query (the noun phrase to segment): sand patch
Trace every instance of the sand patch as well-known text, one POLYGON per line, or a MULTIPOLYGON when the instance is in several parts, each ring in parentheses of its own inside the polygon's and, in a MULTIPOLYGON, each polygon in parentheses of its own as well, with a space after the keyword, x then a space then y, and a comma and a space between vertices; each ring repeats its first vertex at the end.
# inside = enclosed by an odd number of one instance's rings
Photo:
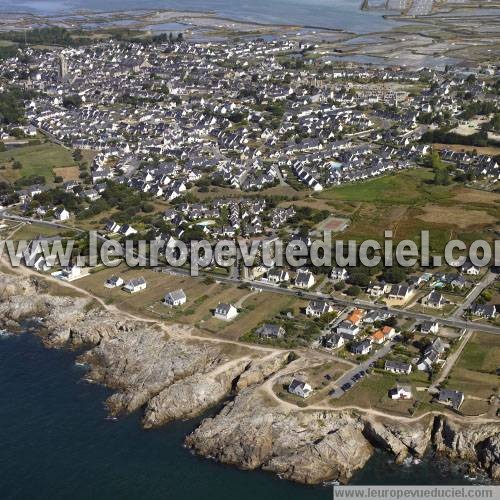
POLYGON ((60 176, 63 178, 64 182, 68 181, 79 180, 79 176, 80 172, 78 167, 62 167, 58 168, 53 169, 55 176, 60 176))

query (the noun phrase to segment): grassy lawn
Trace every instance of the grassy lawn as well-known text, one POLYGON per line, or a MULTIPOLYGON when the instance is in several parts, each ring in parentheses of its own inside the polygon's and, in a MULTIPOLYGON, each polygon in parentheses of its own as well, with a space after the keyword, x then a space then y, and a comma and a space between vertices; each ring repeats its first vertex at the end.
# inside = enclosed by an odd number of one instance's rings
POLYGON ((55 228, 37 224, 28 224, 23 226, 14 234, 12 239, 16 241, 24 240, 28 241, 34 239, 39 236, 51 237, 61 235, 66 231, 60 228, 55 228))
POLYGON ((499 378, 496 374, 496 369, 500 367, 500 340, 498 336, 484 333, 476 332, 469 341, 446 382, 447 387, 464 392, 466 399, 461 409, 463 413, 475 415, 484 413, 491 409, 486 400, 493 394, 500 390, 499 378))
POLYGON ((235 302, 249 291, 225 285, 219 284, 205 285, 201 279, 195 279, 188 276, 173 275, 155 272, 149 269, 134 269, 122 264, 115 268, 103 268, 78 281, 79 286, 97 295, 109 303, 121 308, 157 319, 185 323, 194 325, 203 320, 211 319, 211 311, 220 302, 235 302), (119 288, 111 289, 104 288, 104 284, 107 279, 114 275, 122 277, 125 282, 143 276, 146 280, 148 285, 146 290, 131 295, 119 288), (171 308, 164 306, 161 302, 167 293, 180 288, 187 294, 187 303, 179 308, 171 308))
POLYGON ((330 400, 333 407, 344 406, 356 406, 364 408, 372 408, 383 411, 404 416, 409 416, 416 399, 424 398, 428 400, 427 393, 416 392, 415 387, 409 377, 385 374, 372 373, 363 380, 359 382, 338 400, 330 400), (409 383, 413 388, 413 399, 409 400, 392 400, 388 395, 389 390, 393 389, 398 382, 403 383, 409 383))
POLYGON ((469 341, 456 365, 457 367, 468 370, 479 371, 489 373, 495 373, 496 369, 500 367, 500 336, 477 332, 473 336, 469 341))
POLYGON ((5 166, 5 170, 0 170, 0 176, 7 181, 12 182, 22 177, 34 175, 40 175, 45 177, 48 183, 53 181, 53 168, 70 167, 75 166, 71 151, 57 145, 50 143, 44 143, 39 145, 31 145, 13 149, 0 153, 0 166, 5 166), (12 169, 11 158, 22 163, 22 169, 18 170, 12 169))
POLYGON ((200 325, 205 330, 218 336, 235 340, 248 333, 259 325, 267 320, 271 320, 284 309, 294 309, 294 313, 298 313, 300 308, 305 306, 306 302, 298 300, 292 296, 283 295, 274 293, 263 292, 252 296, 245 300, 238 317, 232 322, 225 324, 224 322, 211 318, 200 325))
POLYGON ((291 376, 279 380, 273 385, 273 390, 278 397, 286 401, 303 406, 318 404, 326 397, 333 386, 335 380, 342 376, 346 371, 350 369, 350 365, 335 360, 320 364, 300 371, 300 376, 310 384, 313 390, 312 395, 305 400, 288 392, 288 380, 292 378, 291 376), (328 380, 326 376, 330 377, 328 380))

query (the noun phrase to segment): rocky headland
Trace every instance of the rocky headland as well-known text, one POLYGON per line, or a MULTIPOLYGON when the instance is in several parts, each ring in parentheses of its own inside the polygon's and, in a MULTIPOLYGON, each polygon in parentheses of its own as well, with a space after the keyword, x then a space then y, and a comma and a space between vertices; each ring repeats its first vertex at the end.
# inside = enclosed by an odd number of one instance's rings
POLYGON ((229 346, 223 342, 211 342, 191 337, 190 326, 165 326, 138 320, 104 309, 88 298, 50 295, 41 279, 0 274, 0 327, 15 331, 25 319, 40 318, 39 334, 47 347, 82 349, 79 361, 88 365, 87 380, 105 385, 115 391, 106 403, 113 416, 142 409, 144 428, 154 428, 175 420, 192 418, 225 401, 223 408, 213 418, 205 418, 196 430, 186 438, 186 445, 200 455, 245 469, 263 469, 300 483, 315 484, 334 479, 344 483, 371 458, 374 448, 382 448, 393 454, 398 463, 410 456, 419 457, 431 449, 450 458, 463 460, 482 468, 495 480, 500 480, 500 423, 471 422, 449 414, 430 414, 418 419, 387 417, 357 411, 319 410, 283 405, 265 390, 262 384, 290 364, 290 353, 283 351, 260 352, 250 348, 229 346))

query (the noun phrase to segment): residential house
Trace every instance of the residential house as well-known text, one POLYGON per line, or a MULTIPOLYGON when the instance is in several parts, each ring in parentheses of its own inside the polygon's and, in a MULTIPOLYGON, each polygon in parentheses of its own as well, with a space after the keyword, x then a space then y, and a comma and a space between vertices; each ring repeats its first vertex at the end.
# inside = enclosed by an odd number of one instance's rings
POLYGON ((353 344, 350 349, 353 354, 360 355, 366 355, 371 352, 372 347, 372 343, 370 339, 367 339, 360 342, 353 344))
POLYGON ((371 333, 370 337, 373 343, 377 344, 381 344, 395 336, 395 329, 391 327, 386 325, 372 334, 371 333))
POLYGON ((496 306, 491 304, 482 304, 476 303, 472 306, 471 311, 472 315, 483 318, 490 319, 495 319, 497 314, 496 306))
POLYGON ((390 390, 389 393, 391 399, 396 400, 407 400, 412 398, 412 393, 411 386, 408 384, 398 384, 397 383, 396 388, 390 390))
POLYGON ((425 321, 420 325, 420 329, 421 333, 426 334, 437 334, 439 331, 439 323, 436 321, 425 321))
POLYGON ((271 268, 267 273, 267 279, 270 283, 274 283, 277 284, 289 281, 290 277, 289 278, 289 274, 286 270, 279 268, 271 268))
POLYGON ((115 222, 111 220, 106 223, 105 228, 104 228, 106 232, 109 232, 118 234, 120 231, 121 226, 115 222))
POLYGON ((310 396, 313 391, 311 386, 305 382, 298 379, 294 378, 290 384, 288 388, 288 392, 292 394, 296 395, 305 399, 310 396))
POLYGON ((307 270, 298 270, 297 277, 296 275, 295 282, 295 286, 299 288, 308 289, 312 287, 315 283, 315 278, 313 274, 309 271, 307 270))
POLYGON ((474 276, 478 276, 480 273, 480 268, 474 266, 471 262, 467 262, 462 266, 461 271, 464 273, 468 275, 474 276))
POLYGON ((257 335, 262 338, 270 338, 274 339, 279 338, 283 338, 286 333, 285 329, 281 326, 277 324, 266 323, 260 327, 256 330, 257 335))
POLYGON ((392 285, 389 294, 389 298, 394 300, 405 301, 408 299, 411 294, 411 289, 408 285, 402 284, 392 285))
POLYGON ((331 304, 325 301, 311 301, 306 308, 306 315, 310 317, 314 317, 318 318, 324 315, 333 311, 333 308, 331 304))
POLYGON ((387 360, 385 363, 384 369, 389 372, 391 373, 398 374, 405 374, 407 375, 411 373, 412 369, 412 368, 411 364, 397 361, 393 361, 387 360))
POLYGON ((436 291, 431 291, 428 295, 422 298, 422 305, 429 308, 438 309, 442 308, 446 304, 446 300, 440 292, 436 291))
POLYGON ((54 216, 57 220, 61 221, 65 221, 69 220, 70 216, 70 212, 68 211, 63 207, 59 207, 54 210, 54 216))
POLYGON ((142 277, 134 279, 130 280, 129 280, 123 288, 123 290, 131 294, 139 292, 147 288, 147 284, 146 280, 142 277))
POLYGON ((109 289, 120 287, 124 285, 124 281, 121 277, 115 276, 113 276, 106 280, 106 281, 104 285, 106 288, 111 288, 109 289))
POLYGON ((439 390, 439 394, 437 400, 441 403, 452 407, 453 409, 458 410, 462 404, 465 398, 463 393, 459 391, 443 388, 439 390))
POLYGON ((374 283, 367 288, 367 292, 371 297, 375 298, 379 298, 383 296, 391 290, 391 286, 384 283, 374 283))
POLYGON ((348 321, 355 325, 359 325, 364 315, 364 311, 361 309, 356 308, 352 311, 349 314, 346 318, 346 321, 348 321))
POLYGON ((349 275, 346 269, 338 267, 334 267, 332 270, 331 275, 331 279, 335 281, 344 281, 348 279, 349 275))
POLYGON ((119 234, 120 234, 127 237, 134 234, 137 234, 138 231, 136 230, 131 226, 127 224, 124 224, 119 230, 119 234))
POLYGON ((417 365, 417 369, 421 371, 432 371, 433 365, 438 362, 443 354, 447 347, 440 338, 437 338, 426 348, 421 359, 417 365))
POLYGON ((356 325, 349 321, 345 320, 340 323, 339 324, 336 329, 336 333, 342 335, 345 339, 349 340, 353 340, 359 333, 360 329, 359 325, 356 325))
POLYGON ((218 319, 226 321, 230 321, 236 318, 238 314, 238 311, 234 305, 225 303, 219 303, 214 312, 214 317, 218 319))
POLYGON ((337 333, 332 333, 334 334, 329 334, 323 337, 322 340, 322 344, 325 348, 330 349, 336 349, 341 347, 345 344, 345 340, 344 338, 341 334, 337 333))
POLYGON ((166 294, 163 301, 163 303, 172 307, 177 307, 186 303, 187 297, 185 293, 182 289, 178 289, 170 292, 166 294))

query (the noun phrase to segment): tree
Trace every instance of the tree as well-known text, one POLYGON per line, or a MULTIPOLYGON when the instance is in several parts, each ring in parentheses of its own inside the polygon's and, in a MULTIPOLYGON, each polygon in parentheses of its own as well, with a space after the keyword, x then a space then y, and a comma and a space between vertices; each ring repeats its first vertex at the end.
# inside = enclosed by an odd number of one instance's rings
POLYGON ((73 158, 76 163, 80 162, 83 160, 83 156, 81 150, 79 149, 75 149, 73 153, 73 158))
POLYGON ((360 295, 362 290, 361 289, 359 286, 354 285, 349 288, 346 293, 350 296, 352 297, 356 297, 360 295))
POLYGON ((435 170, 434 175, 434 184, 438 185, 442 185, 445 186, 450 184, 451 182, 450 175, 448 170, 446 167, 442 167, 435 170))
POLYGON ((82 99, 79 95, 75 94, 76 95, 72 95, 64 96, 63 101, 63 106, 67 108, 76 108, 80 107, 82 103, 82 99))
POLYGON ((407 273, 403 268, 394 266, 395 267, 388 268, 383 272, 383 277, 387 282, 395 284, 401 283, 407 279, 407 273))
POLYGON ((334 284, 334 290, 336 291, 340 291, 344 290, 346 286, 344 281, 339 281, 334 284))

